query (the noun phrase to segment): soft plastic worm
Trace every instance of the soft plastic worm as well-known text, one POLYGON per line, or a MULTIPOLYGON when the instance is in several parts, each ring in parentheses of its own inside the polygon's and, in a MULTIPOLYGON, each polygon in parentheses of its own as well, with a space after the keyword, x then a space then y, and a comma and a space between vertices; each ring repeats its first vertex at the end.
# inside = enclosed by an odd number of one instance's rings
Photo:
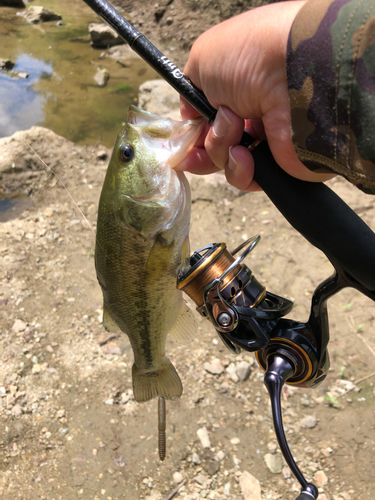
POLYGON ((164 397, 159 397, 158 402, 158 443, 159 457, 161 461, 164 461, 166 454, 166 406, 164 397))

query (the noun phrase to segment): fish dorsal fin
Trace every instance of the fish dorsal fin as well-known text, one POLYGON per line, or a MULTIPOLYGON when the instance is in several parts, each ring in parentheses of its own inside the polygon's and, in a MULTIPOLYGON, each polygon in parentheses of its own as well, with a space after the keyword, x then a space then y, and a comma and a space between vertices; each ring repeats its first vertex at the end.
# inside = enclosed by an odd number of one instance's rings
POLYGON ((150 282, 154 283, 167 273, 169 267, 174 246, 174 240, 167 245, 160 236, 156 240, 150 252, 147 264, 147 277, 150 282))
POLYGON ((183 300, 178 316, 175 322, 170 331, 170 334, 173 340, 180 342, 189 342, 197 337, 197 328, 196 319, 193 313, 184 300, 183 300))
POLYGON ((113 319, 105 303, 103 306, 103 325, 107 331, 111 332, 112 333, 121 333, 121 329, 113 319))

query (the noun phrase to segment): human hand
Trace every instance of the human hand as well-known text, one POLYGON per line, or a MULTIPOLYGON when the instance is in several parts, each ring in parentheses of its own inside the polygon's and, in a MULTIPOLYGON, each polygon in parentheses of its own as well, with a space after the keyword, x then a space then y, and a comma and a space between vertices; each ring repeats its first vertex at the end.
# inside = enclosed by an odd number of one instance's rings
MULTIPOLYGON (((244 147, 239 145, 244 129, 259 140, 266 139, 277 163, 289 174, 300 179, 310 181, 323 181, 333 176, 328 174, 318 174, 310 171, 300 162, 295 151, 291 137, 291 125, 286 70, 286 51, 289 32, 295 17, 306 1, 289 1, 264 6, 244 13, 213 27, 199 37, 193 45, 184 72, 191 81, 204 92, 209 101, 219 111, 211 127, 207 125, 199 140, 186 159, 178 166, 178 170, 186 170, 199 174, 207 174, 220 170, 224 170, 229 183, 241 190, 253 191, 260 189, 253 179, 254 171, 254 162, 251 153, 244 147)), ((181 119, 190 119, 198 116, 198 112, 182 98, 181 101, 181 119)))

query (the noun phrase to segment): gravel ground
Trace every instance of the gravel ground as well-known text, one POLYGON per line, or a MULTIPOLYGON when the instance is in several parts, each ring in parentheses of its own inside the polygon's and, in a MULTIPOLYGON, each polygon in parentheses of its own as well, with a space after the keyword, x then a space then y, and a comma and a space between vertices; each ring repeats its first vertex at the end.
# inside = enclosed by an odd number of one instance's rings
MULTIPOLYGON (((185 389, 181 400, 167 403, 167 457, 164 463, 158 461, 156 400, 139 406, 134 402, 131 389, 132 352, 125 336, 108 336, 101 324, 101 292, 95 278, 93 258, 95 224, 99 194, 110 152, 104 148, 79 147, 44 129, 38 127, 1 141, 2 157, 11 168, 3 170, 1 182, 10 193, 29 192, 28 207, 0 226, 0 302, 2 306, 0 384, 0 497, 6 499, 167 499, 176 488, 175 499, 295 499, 299 487, 281 458, 272 426, 269 401, 262 380, 262 373, 249 353, 234 355, 225 349, 208 322, 198 318, 197 340, 187 345, 168 343, 168 354, 180 374, 185 389), (66 188, 45 167, 24 142, 24 137, 59 177, 66 188), (85 214, 92 229, 82 220, 81 211, 85 214)), ((320 500, 370 500, 374 482, 374 378, 360 379, 374 373, 375 322, 373 302, 349 288, 330 300, 331 345, 331 371, 325 382, 316 390, 285 389, 283 396, 284 421, 291 447, 301 469, 320 486, 320 500)), ((246 262, 267 289, 296 301, 290 317, 306 321, 314 288, 332 272, 327 259, 291 228, 262 193, 244 194, 227 185, 222 174, 202 178, 191 177, 193 199, 191 237, 192 250, 214 241, 225 241, 230 249, 255 233, 263 236, 259 244, 246 262)), ((340 178, 330 182, 331 187, 353 207, 371 227, 375 228, 374 197, 366 196, 340 178)))

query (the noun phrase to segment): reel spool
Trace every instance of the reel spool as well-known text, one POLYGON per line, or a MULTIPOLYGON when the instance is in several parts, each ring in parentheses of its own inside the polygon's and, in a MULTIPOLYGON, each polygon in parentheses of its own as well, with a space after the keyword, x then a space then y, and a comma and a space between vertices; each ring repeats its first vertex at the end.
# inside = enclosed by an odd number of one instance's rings
POLYGON ((190 266, 188 270, 179 276, 177 288, 184 291, 195 303, 200 314, 211 321, 226 346, 235 353, 239 353, 241 348, 250 351, 258 351, 265 348, 269 343, 271 338, 270 334, 275 327, 279 319, 290 311, 294 305, 291 301, 268 292, 264 286, 260 284, 251 271, 242 261, 250 253, 260 240, 260 235, 248 240, 235 249, 232 253, 228 251, 225 243, 213 243, 202 248, 193 253, 190 259, 190 266), (233 257, 245 247, 247 248, 237 258, 233 257))

